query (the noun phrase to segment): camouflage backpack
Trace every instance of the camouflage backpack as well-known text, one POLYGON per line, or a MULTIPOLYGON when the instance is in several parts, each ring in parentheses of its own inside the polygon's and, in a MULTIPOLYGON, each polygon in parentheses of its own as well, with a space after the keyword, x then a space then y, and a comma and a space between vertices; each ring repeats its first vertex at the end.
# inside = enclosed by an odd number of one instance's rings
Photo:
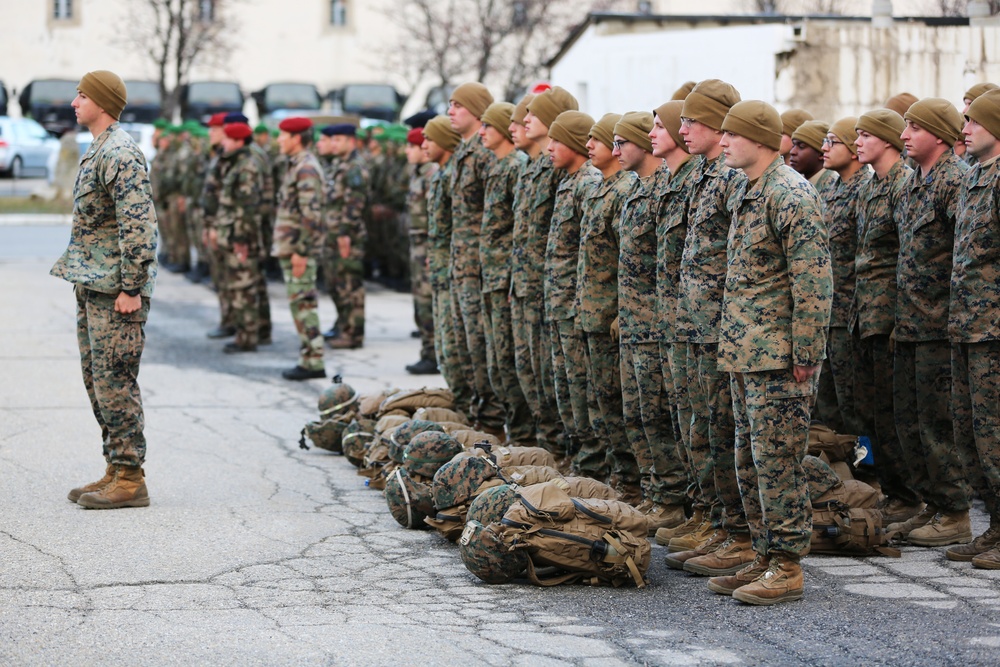
POLYGON ((425 431, 414 436, 404 450, 402 465, 410 474, 418 474, 428 477, 434 477, 440 467, 452 460, 454 456, 462 451, 461 445, 456 439, 449 435, 438 431, 425 431))
POLYGON ((413 437, 420 433, 429 431, 444 432, 443 428, 436 423, 425 420, 409 420, 394 429, 389 435, 389 453, 392 460, 402 464, 405 449, 413 437))
POLYGON ((853 556, 866 556, 878 554, 894 557, 900 557, 899 550, 888 546, 894 535, 887 532, 883 526, 882 513, 877 507, 879 494, 874 488, 858 480, 846 480, 840 482, 812 502, 813 512, 813 526, 810 547, 810 553, 853 556))
POLYGON ((402 468, 397 468, 387 476, 385 484, 385 496, 390 512, 401 526, 411 529, 426 529, 430 527, 423 520, 434 513, 430 483, 413 478, 402 468))
POLYGON ((459 540, 460 558, 469 571, 487 584, 503 584, 521 576, 529 565, 529 560, 525 550, 508 549, 502 540, 500 532, 503 528, 498 524, 484 525, 476 520, 470 520, 466 525, 459 540))

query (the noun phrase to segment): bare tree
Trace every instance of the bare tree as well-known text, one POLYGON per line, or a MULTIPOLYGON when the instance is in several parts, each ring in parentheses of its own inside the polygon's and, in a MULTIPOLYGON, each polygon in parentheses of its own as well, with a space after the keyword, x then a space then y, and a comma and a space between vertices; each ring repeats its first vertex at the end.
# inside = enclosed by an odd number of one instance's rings
POLYGON ((141 53, 154 67, 157 73, 165 116, 172 116, 177 105, 180 86, 187 82, 192 66, 217 64, 225 58, 232 46, 231 39, 237 27, 233 14, 227 10, 238 0, 129 0, 127 12, 129 28, 119 39, 119 45, 129 53, 141 53))
MULTIPOLYGON (((942 16, 951 16, 958 17, 967 16, 968 6, 968 0, 937 0, 936 5, 942 16)), ((994 15, 1000 13, 1000 0, 989 0, 988 5, 989 5, 990 13, 994 15)))

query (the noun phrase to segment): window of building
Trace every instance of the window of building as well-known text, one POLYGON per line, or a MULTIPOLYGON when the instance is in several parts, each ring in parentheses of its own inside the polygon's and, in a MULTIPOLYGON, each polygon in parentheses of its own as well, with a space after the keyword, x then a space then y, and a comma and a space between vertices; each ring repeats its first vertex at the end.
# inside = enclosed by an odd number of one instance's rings
POLYGON ((348 26, 348 0, 331 0, 330 7, 330 24, 333 26, 348 26))
POLYGON ((73 0, 53 0, 53 18, 59 20, 68 20, 73 18, 73 0))
POLYGON ((198 9, 199 7, 199 20, 203 22, 210 22, 214 20, 215 8, 215 0, 199 0, 198 9))

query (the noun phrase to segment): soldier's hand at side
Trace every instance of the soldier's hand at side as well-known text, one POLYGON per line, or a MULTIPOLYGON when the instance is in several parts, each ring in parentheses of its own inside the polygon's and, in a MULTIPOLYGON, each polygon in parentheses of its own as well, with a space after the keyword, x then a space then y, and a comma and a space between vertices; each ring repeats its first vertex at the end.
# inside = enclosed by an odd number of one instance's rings
POLYGON ((208 236, 208 244, 212 250, 218 250, 218 233, 216 229, 212 229, 207 232, 208 236))
POLYGON ((796 382, 804 382, 813 377, 819 369, 821 365, 809 366, 803 366, 795 365, 793 368, 793 375, 796 382))
POLYGON ((241 263, 246 263, 249 255, 249 248, 248 244, 244 243, 234 243, 233 246, 234 253, 241 263))
POLYGON ((894 352, 895 342, 896 342, 895 331, 895 327, 890 333, 888 344, 888 350, 891 354, 894 352))
POLYGON ((141 297, 138 295, 134 296, 130 296, 124 292, 120 292, 115 302, 115 311, 124 314, 129 314, 138 310, 141 306, 141 297))
POLYGON ((296 278, 299 278, 303 276, 306 270, 308 261, 306 257, 293 253, 290 259, 292 276, 296 278))
POLYGON ((186 211, 186 207, 187 201, 185 196, 179 196, 176 201, 177 211, 183 215, 186 211))
POLYGON ((619 318, 616 317, 611 324, 609 332, 610 335, 613 340, 618 341, 620 337, 619 318))
POLYGON ((351 240, 349 236, 339 236, 337 239, 339 253, 341 258, 346 259, 349 257, 351 249, 351 240))

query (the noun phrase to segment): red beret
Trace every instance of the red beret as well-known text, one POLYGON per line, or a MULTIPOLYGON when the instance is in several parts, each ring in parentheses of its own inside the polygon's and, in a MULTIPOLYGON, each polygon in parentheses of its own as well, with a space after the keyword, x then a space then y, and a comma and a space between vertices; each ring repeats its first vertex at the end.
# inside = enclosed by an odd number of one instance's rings
POLYGON ((424 140, 424 136, 422 128, 417 127, 413 129, 408 132, 407 137, 407 141, 411 144, 419 146, 423 144, 424 140))
POLYGON ((279 125, 280 130, 291 133, 298 133, 306 131, 313 127, 312 121, 308 118, 302 117, 291 117, 283 120, 279 125))
POLYGON ((247 123, 227 123, 223 128, 226 136, 232 139, 245 139, 252 135, 252 129, 247 123))
POLYGON ((208 127, 221 127, 225 125, 224 120, 227 114, 226 112, 220 112, 211 116, 207 124, 208 127))

